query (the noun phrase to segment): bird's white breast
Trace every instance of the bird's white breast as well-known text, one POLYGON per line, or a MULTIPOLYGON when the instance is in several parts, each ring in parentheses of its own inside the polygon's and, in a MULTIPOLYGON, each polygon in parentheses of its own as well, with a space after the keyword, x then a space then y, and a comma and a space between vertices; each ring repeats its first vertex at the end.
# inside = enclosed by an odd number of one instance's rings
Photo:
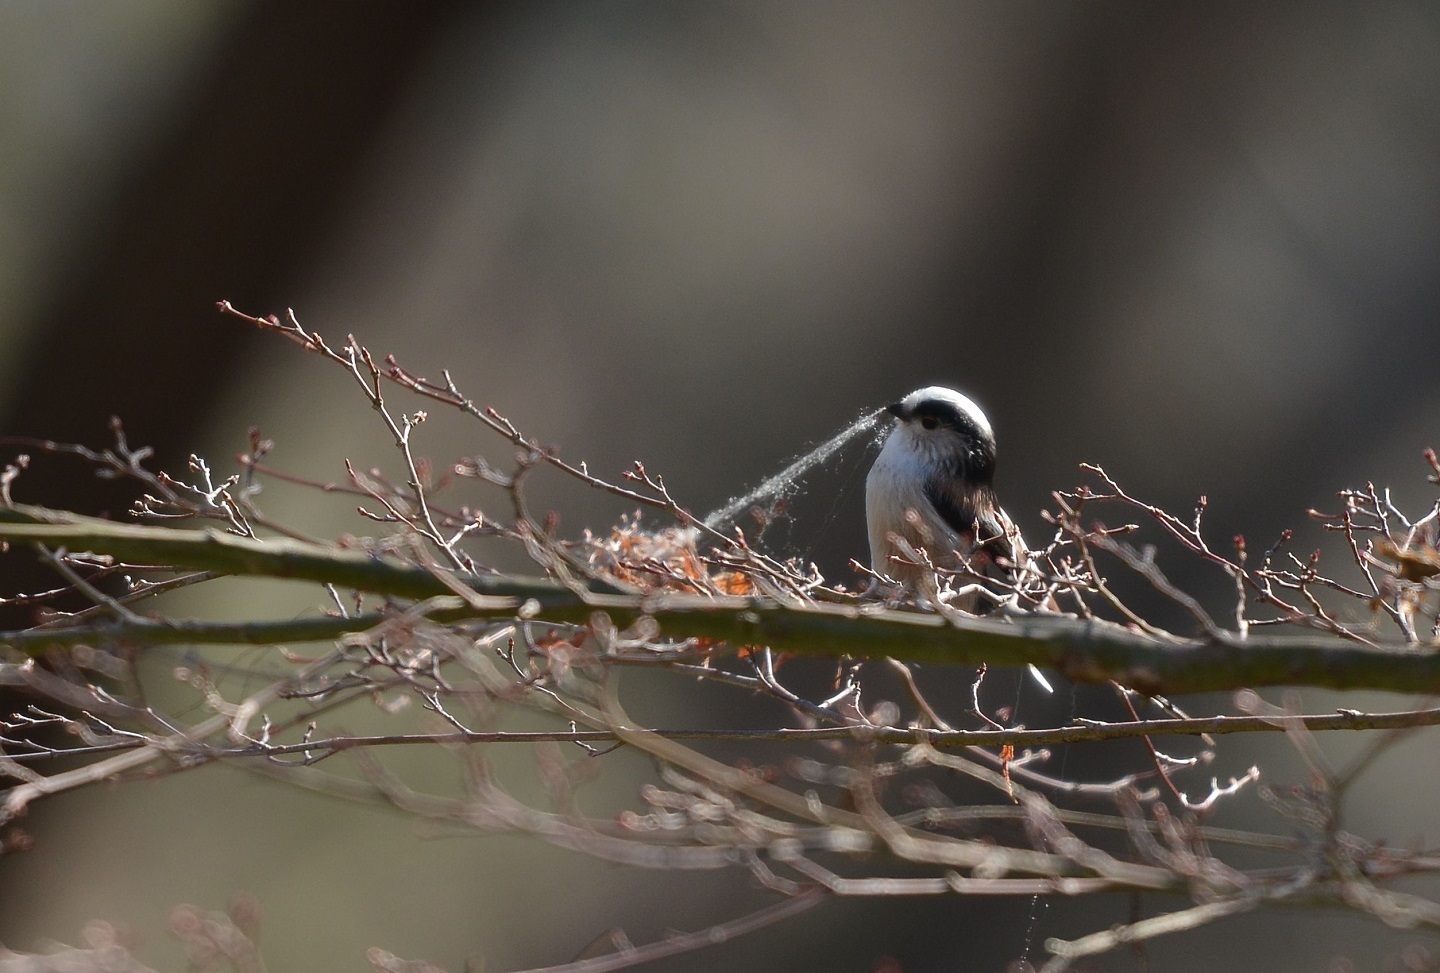
POLYGON ((938 562, 953 560, 950 553, 962 544, 962 538, 937 514, 925 493, 925 484, 932 471, 927 455, 914 448, 909 431, 903 426, 897 426, 890 434, 868 475, 866 486, 866 512, 871 554, 871 567, 875 572, 903 581, 919 572, 895 563, 892 558, 897 552, 887 535, 897 534, 916 547, 926 547, 932 558, 938 562), (918 529, 905 519, 908 510, 915 510, 923 529, 918 529))

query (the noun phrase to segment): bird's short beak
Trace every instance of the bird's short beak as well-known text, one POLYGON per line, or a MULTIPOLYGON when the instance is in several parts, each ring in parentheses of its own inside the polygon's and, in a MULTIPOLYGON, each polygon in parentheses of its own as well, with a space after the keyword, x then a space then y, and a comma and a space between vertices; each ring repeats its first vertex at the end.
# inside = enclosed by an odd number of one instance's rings
POLYGON ((898 418, 904 418, 904 408, 903 403, 899 402, 886 405, 885 410, 898 418))

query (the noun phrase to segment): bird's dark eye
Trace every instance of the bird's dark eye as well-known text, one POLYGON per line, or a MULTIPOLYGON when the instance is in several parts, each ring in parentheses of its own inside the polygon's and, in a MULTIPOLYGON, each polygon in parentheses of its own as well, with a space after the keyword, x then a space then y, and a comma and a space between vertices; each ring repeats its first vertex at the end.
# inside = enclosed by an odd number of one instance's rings
POLYGON ((933 430, 937 428, 939 424, 939 420, 934 416, 927 415, 921 418, 921 425, 927 430, 933 430))

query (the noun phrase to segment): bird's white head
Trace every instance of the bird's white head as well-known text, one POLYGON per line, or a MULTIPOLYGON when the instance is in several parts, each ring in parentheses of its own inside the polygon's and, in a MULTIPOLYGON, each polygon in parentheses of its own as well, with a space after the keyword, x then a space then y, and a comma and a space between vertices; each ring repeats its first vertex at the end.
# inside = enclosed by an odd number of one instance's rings
POLYGON ((958 391, 940 386, 931 386, 914 391, 886 409, 898 419, 883 449, 891 463, 916 467, 917 473, 953 477, 975 486, 988 485, 994 474, 996 446, 992 428, 985 414, 973 400, 958 391))

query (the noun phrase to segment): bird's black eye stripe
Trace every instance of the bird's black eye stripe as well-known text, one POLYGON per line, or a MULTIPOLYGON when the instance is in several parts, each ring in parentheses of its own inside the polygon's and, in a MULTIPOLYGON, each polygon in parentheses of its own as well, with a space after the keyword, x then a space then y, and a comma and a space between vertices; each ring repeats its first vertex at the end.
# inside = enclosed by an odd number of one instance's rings
POLYGON ((954 427, 967 427, 971 424, 968 417, 963 415, 955 406, 948 402, 930 399, 918 403, 913 410, 913 415, 919 418, 925 429, 934 429, 942 425, 954 427))

